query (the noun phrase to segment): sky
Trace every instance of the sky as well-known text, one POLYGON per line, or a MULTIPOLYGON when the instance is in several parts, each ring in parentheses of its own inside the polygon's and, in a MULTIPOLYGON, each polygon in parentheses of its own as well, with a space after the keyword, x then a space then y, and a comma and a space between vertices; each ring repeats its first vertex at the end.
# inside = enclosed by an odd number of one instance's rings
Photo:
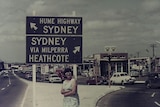
POLYGON ((33 10, 37 11, 36 12, 36 16, 50 16, 55 17, 68 16, 72 16, 73 11, 75 11, 77 17, 83 17, 83 36, 82 34, 83 42, 83 57, 97 53, 105 53, 105 46, 115 46, 116 48, 115 52, 127 52, 129 56, 152 56, 153 52, 152 49, 151 44, 156 44, 155 51, 155 55, 160 56, 160 39, 160 0, 0 0, 0 51, 0 59, 7 62, 26 62, 26 16, 32 16, 33 10))

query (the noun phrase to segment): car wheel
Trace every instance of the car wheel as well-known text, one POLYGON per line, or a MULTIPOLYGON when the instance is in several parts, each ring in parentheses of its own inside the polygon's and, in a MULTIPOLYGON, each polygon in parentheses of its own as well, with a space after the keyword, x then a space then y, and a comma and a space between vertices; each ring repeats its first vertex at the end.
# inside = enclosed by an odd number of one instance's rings
POLYGON ((112 85, 115 83, 111 80, 110 83, 112 85))
POLYGON ((121 85, 124 85, 124 81, 122 79, 121 85))
POLYGON ((90 85, 89 81, 87 84, 88 85, 90 85))
POLYGON ((50 80, 49 83, 53 83, 54 82, 50 80))
POLYGON ((151 88, 151 85, 149 81, 146 85, 146 88, 151 88))

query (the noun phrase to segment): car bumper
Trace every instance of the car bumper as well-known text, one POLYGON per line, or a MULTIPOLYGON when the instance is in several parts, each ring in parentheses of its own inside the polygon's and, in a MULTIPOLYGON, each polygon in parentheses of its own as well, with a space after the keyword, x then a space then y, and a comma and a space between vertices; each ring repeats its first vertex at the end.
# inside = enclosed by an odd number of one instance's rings
POLYGON ((133 83, 131 84, 135 83, 135 80, 129 79, 131 80, 127 80, 126 83, 130 83, 128 84, 133 83))

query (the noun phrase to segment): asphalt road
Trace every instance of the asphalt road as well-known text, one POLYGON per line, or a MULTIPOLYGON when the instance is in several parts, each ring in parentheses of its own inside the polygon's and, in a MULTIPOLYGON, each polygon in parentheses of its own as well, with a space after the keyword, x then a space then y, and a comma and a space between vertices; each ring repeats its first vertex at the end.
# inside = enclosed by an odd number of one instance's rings
POLYGON ((20 106, 22 102, 26 87, 27 87, 27 83, 26 85, 25 83, 21 81, 17 78, 10 72, 9 74, 9 78, 2 78, 4 77, 0 76, 0 107, 20 107, 20 106))
POLYGON ((106 95, 100 99, 97 103, 97 107, 160 107, 160 89, 148 89, 143 85, 145 84, 136 84, 134 85, 126 86, 126 88, 122 89, 122 90, 111 93, 107 95, 106 95))

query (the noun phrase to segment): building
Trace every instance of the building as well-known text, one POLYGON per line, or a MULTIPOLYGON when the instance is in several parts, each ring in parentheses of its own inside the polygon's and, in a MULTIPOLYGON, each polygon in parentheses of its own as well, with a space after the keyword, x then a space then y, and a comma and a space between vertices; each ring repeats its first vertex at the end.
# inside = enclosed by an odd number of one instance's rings
POLYGON ((160 57, 156 57, 153 61, 152 59, 152 66, 154 67, 150 68, 153 70, 151 71, 160 72, 160 57))
POLYGON ((129 74, 131 71, 135 71, 139 72, 139 75, 142 76, 146 75, 153 70, 150 69, 152 69, 151 65, 152 63, 152 59, 149 57, 138 57, 136 58, 129 58, 128 61, 128 68, 129 74))
POLYGON ((4 63, 1 59, 0 62, 0 71, 4 69, 4 63))
POLYGON ((108 76, 109 72, 107 71, 109 71, 109 67, 111 67, 110 71, 110 75, 114 73, 115 72, 127 72, 128 74, 128 53, 110 53, 112 54, 106 53, 97 53, 99 54, 94 54, 94 59, 95 59, 94 61, 95 71, 97 75, 106 76, 108 76))

